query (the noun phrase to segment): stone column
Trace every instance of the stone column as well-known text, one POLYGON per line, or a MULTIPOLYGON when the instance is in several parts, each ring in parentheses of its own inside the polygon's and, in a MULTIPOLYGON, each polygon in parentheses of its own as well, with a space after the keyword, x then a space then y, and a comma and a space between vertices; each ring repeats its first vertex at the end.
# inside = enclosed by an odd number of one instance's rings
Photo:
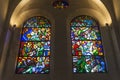
POLYGON ((119 45, 118 41, 120 41, 116 39, 118 39, 116 34, 115 33, 114 26, 112 24, 110 28, 109 26, 109 34, 112 34, 110 36, 113 44, 114 50, 115 54, 114 52, 116 64, 117 70, 120 74, 120 52, 119 45))
MULTIPOLYGON (((66 22, 65 16, 66 17, 65 15, 59 15, 58 17, 57 15, 55 22, 56 20, 55 24, 56 22, 55 26, 56 24, 55 31, 55 44, 54 42, 55 46, 55 55, 54 53, 55 58, 54 61, 55 59, 54 63, 55 61, 54 67, 55 65, 55 79, 53 80, 71 80, 69 79, 71 76, 69 74, 70 69, 68 68, 71 67, 67 64, 70 63, 68 61, 67 46, 67 39, 66 39, 67 37, 66 33, 67 35, 66 22)), ((62 14, 62 12, 59 13, 62 14)), ((70 52, 69 54, 71 54, 70 52)))
POLYGON ((13 27, 9 27, 6 34, 5 41, 4 42, 6 43, 4 43, 1 57, 0 68, 0 80, 2 80, 5 68, 6 64, 5 66, 6 62, 6 60, 9 55, 8 51, 10 43, 11 37, 13 36, 11 36, 15 28, 15 26, 13 27))
POLYGON ((109 40, 108 45, 109 46, 105 46, 107 47, 107 50, 108 54, 107 52, 108 55, 107 55, 109 63, 108 62, 108 66, 109 70, 108 68, 109 75, 112 80, 118 80, 119 78, 118 72, 119 70, 118 65, 120 64, 117 63, 118 59, 117 60, 118 54, 119 53, 118 50, 119 50, 118 47, 117 40, 114 30, 113 26, 111 25, 106 24, 108 39, 109 39, 108 42, 109 40), (111 77, 112 76, 114 77, 111 77))

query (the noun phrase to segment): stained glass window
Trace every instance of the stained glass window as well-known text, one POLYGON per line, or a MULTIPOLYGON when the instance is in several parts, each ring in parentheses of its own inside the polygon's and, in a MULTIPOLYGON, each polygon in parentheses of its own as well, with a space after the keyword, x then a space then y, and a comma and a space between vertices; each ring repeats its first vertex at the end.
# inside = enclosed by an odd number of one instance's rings
POLYGON ((97 72, 101 72, 103 73, 107 71, 106 68, 106 63, 105 63, 103 47, 101 37, 99 26, 98 22, 96 20, 89 16, 84 15, 76 17, 72 20, 70 25, 71 27, 71 39, 72 47, 73 67, 73 73, 84 73, 97 72))
POLYGON ((53 2, 53 7, 56 8, 60 9, 67 8, 69 5, 68 1, 64 0, 57 0, 53 2))
POLYGON ((50 47, 51 30, 51 24, 48 19, 45 18, 40 16, 36 16, 34 17, 33 17, 29 19, 24 23, 21 33, 20 45, 19 52, 17 60, 16 71, 17 74, 44 74, 49 73, 50 69, 50 49, 51 45, 50 47))

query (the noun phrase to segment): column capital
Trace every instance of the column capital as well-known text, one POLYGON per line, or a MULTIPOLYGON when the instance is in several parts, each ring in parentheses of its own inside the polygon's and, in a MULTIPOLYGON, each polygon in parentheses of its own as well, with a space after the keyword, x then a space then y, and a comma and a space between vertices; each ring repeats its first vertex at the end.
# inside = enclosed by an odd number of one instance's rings
POLYGON ((10 26, 8 29, 8 30, 13 31, 16 29, 16 25, 12 25, 14 26, 10 26))
POLYGON ((110 29, 108 30, 112 29, 112 26, 107 23, 105 24, 107 28, 108 29, 110 29))

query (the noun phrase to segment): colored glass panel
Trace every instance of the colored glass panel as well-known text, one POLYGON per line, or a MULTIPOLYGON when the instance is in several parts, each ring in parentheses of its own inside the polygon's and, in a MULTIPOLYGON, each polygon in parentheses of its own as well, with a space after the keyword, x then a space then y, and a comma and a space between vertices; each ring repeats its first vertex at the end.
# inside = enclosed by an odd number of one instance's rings
POLYGON ((50 62, 49 57, 18 57, 18 61, 16 69, 16 73, 19 74, 33 74, 44 73, 48 73, 49 71, 50 66, 49 62, 49 60, 50 62))
POLYGON ((51 27, 51 25, 49 21, 47 21, 49 20, 43 17, 37 17, 38 23, 38 27, 51 27))
POLYGON ((33 17, 29 19, 25 22, 24 27, 38 27, 37 20, 37 18, 35 17, 33 17))
POLYGON ((21 42, 20 51, 20 56, 28 57, 29 56, 50 56, 50 41, 46 41, 48 42, 21 42))
POLYGON ((50 34, 51 36, 50 29, 51 28, 23 28, 22 33, 21 41, 43 41, 50 40, 50 34))
POLYGON ((38 17, 33 17, 29 19, 24 23, 21 33, 20 45, 19 52, 17 60, 16 73, 19 74, 42 74, 49 73, 50 69, 50 58, 49 60, 50 56, 50 46, 51 48, 50 44, 51 30, 51 25, 47 18, 36 16, 38 17))
POLYGON ((72 40, 101 40, 100 32, 99 31, 97 26, 93 26, 95 27, 71 27, 71 36, 72 40))
POLYGON ((80 73, 97 72, 106 72, 106 66, 104 58, 104 53, 102 44, 100 31, 98 23, 96 20, 89 16, 81 15, 83 16, 79 16, 75 18, 71 21, 71 38, 72 48, 73 64, 73 72, 76 73, 80 73))
POLYGON ((78 73, 85 72, 83 73, 90 72, 106 72, 105 63, 103 56, 73 56, 73 71, 74 73, 78 73))
POLYGON ((80 16, 75 18, 74 18, 71 23, 71 26, 74 27, 74 26, 77 27, 85 27, 98 26, 98 22, 97 24, 96 20, 89 16, 80 16))
POLYGON ((33 28, 38 27, 36 28, 45 27, 51 27, 51 25, 49 21, 47 20, 49 19, 45 19, 47 18, 36 16, 38 17, 33 17, 29 19, 24 23, 24 27, 35 27, 33 28))
POLYGON ((67 1, 63 0, 57 0, 53 2, 53 7, 56 8, 61 9, 66 8, 70 5, 69 4, 67 1))
POLYGON ((72 41, 72 53, 75 57, 76 54, 76 56, 81 55, 103 55, 103 47, 101 43, 101 41, 72 41))

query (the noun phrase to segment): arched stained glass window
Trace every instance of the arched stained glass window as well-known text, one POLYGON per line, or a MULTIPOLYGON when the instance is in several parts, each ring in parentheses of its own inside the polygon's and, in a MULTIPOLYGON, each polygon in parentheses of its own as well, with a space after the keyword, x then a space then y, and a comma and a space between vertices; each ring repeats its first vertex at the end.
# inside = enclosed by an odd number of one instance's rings
POLYGON ((72 49, 73 65, 73 73, 82 73, 99 72, 106 72, 106 64, 104 58, 104 54, 103 47, 102 43, 101 36, 98 23, 96 20, 89 16, 84 15, 76 17, 72 20, 70 25, 71 27, 71 37, 72 49))
POLYGON ((51 24, 48 19, 45 18, 40 16, 36 16, 34 17, 33 17, 29 19, 24 23, 21 33, 20 45, 19 52, 17 60, 16 73, 19 74, 44 74, 49 73, 50 69, 50 45, 51 29, 51 24))

